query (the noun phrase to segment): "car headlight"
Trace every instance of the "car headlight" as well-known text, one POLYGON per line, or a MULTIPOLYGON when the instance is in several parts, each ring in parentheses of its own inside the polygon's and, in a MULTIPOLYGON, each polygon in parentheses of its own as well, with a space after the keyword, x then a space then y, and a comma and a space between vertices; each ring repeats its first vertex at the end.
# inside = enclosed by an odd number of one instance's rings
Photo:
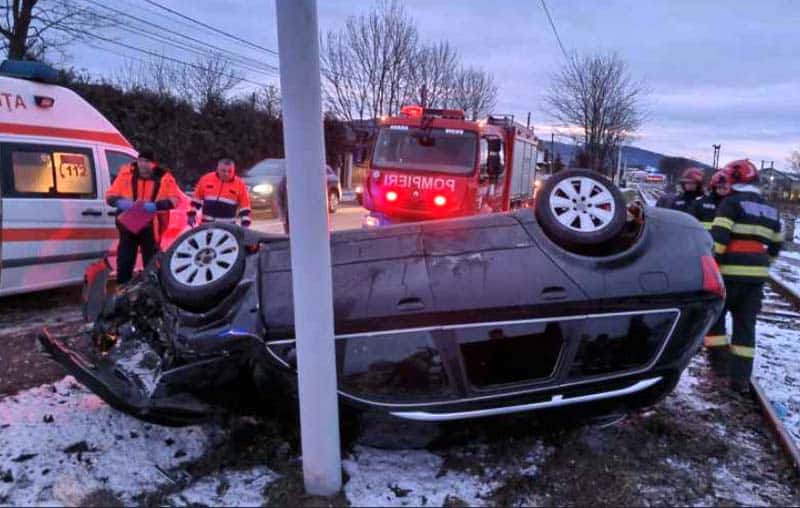
POLYGON ((268 195, 273 193, 273 187, 271 184, 265 183, 267 184, 261 184, 255 185, 252 189, 253 193, 268 195))

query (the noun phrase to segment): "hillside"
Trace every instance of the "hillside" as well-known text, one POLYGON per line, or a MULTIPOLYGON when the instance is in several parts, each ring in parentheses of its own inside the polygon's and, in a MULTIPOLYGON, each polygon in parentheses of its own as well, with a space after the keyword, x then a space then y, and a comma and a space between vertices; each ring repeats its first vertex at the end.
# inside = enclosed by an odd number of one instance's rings
MULTIPOLYGON (((647 166, 658 167, 661 160, 665 155, 660 153, 633 146, 624 146, 622 152, 623 161, 629 166, 642 167, 647 166)), ((560 155, 563 162, 568 163, 574 159, 576 148, 574 144, 555 142, 554 147, 555 152, 560 155)), ((711 166, 698 161, 691 161, 698 167, 705 169, 711 169, 711 166)), ((550 141, 544 143, 545 148, 550 149, 550 141)))

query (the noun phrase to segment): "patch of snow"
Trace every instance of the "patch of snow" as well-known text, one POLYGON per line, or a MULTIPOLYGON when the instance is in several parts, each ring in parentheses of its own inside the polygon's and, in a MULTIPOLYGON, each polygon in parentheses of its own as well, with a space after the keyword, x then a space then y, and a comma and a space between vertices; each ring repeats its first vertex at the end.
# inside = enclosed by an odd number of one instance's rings
POLYGON ((757 351, 754 363, 754 375, 773 405, 787 430, 800 446, 800 333, 796 323, 794 329, 784 328, 771 323, 757 322, 757 351))
POLYGON ((162 473, 201 456, 221 438, 222 433, 219 427, 209 425, 172 428, 145 423, 113 409, 68 376, 52 385, 43 385, 0 400, 0 473, 12 481, 0 481, 0 504, 19 505, 49 505, 58 503, 54 493, 54 485, 59 482, 69 490, 69 477, 78 478, 87 485, 99 486, 111 491, 126 505, 134 505, 133 496, 154 490, 169 480, 162 473))
POLYGON ((196 506, 200 505, 217 506, 260 507, 264 502, 263 492, 266 486, 274 481, 277 477, 271 470, 262 466, 250 470, 223 472, 219 474, 202 478, 189 487, 180 492, 169 497, 168 501, 171 506, 196 506))
POLYGON ((442 506, 448 497, 456 497, 470 506, 483 506, 483 499, 491 493, 495 486, 478 477, 460 472, 448 471, 444 474, 440 474, 443 462, 443 458, 423 450, 383 450, 362 446, 356 446, 351 457, 343 461, 344 467, 350 478, 344 489, 348 499, 353 506, 442 506))
POLYGON ((774 262, 770 270, 770 274, 775 281, 800 298, 800 262, 795 261, 782 255, 778 260, 774 262))

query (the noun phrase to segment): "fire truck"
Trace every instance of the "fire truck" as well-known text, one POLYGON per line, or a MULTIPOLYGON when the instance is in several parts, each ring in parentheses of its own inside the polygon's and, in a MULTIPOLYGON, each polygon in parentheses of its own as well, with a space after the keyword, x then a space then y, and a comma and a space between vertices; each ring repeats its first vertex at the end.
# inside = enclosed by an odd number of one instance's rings
POLYGON ((533 201, 537 150, 537 142, 533 130, 515 122, 512 115, 495 115, 479 121, 467 121, 461 110, 429 109, 414 105, 402 107, 399 117, 381 117, 377 136, 363 190, 363 205, 369 212, 364 221, 365 228, 397 223, 490 213, 531 206, 533 201))

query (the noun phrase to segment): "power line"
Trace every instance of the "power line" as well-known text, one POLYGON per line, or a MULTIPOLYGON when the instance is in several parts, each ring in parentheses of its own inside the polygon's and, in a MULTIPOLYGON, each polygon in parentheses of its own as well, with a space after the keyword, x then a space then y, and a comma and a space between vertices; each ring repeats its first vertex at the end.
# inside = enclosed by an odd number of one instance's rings
MULTIPOLYGON (((181 65, 199 70, 208 70, 199 65, 184 61, 168 56, 160 54, 111 39, 94 34, 79 32, 76 30, 68 30, 82 37, 87 37, 99 40, 109 44, 112 44, 153 57, 173 62, 181 65)), ((250 80, 236 75, 225 73, 220 73, 221 75, 240 80, 257 86, 264 87, 268 84, 250 80)))
POLYGON ((182 13, 160 4, 152 0, 145 0, 147 3, 157 7, 205 28, 210 29, 229 38, 267 52, 277 56, 278 52, 274 50, 257 44, 215 27, 198 20, 182 13))
MULTIPOLYGON (((129 32, 133 35, 140 35, 139 32, 152 36, 158 41, 186 51, 192 52, 201 56, 208 56, 206 47, 248 70, 267 75, 275 75, 277 67, 250 57, 245 56, 184 34, 178 31, 165 26, 104 5, 94 0, 83 0, 93 5, 113 13, 133 20, 139 23, 154 27, 182 38, 199 44, 204 47, 199 47, 173 38, 167 35, 154 32, 136 25, 136 30, 129 32)), ((116 21, 115 19, 95 11, 84 10, 106 19, 116 21)), ((71 3, 73 7, 82 8, 76 4, 71 3)), ((71 0, 61 0, 64 4, 71 0)))
POLYGON ((563 44, 549 11, 546 4, 545 0, 540 0, 543 9, 545 13, 560 48, 565 59, 569 60, 569 56, 563 44))

